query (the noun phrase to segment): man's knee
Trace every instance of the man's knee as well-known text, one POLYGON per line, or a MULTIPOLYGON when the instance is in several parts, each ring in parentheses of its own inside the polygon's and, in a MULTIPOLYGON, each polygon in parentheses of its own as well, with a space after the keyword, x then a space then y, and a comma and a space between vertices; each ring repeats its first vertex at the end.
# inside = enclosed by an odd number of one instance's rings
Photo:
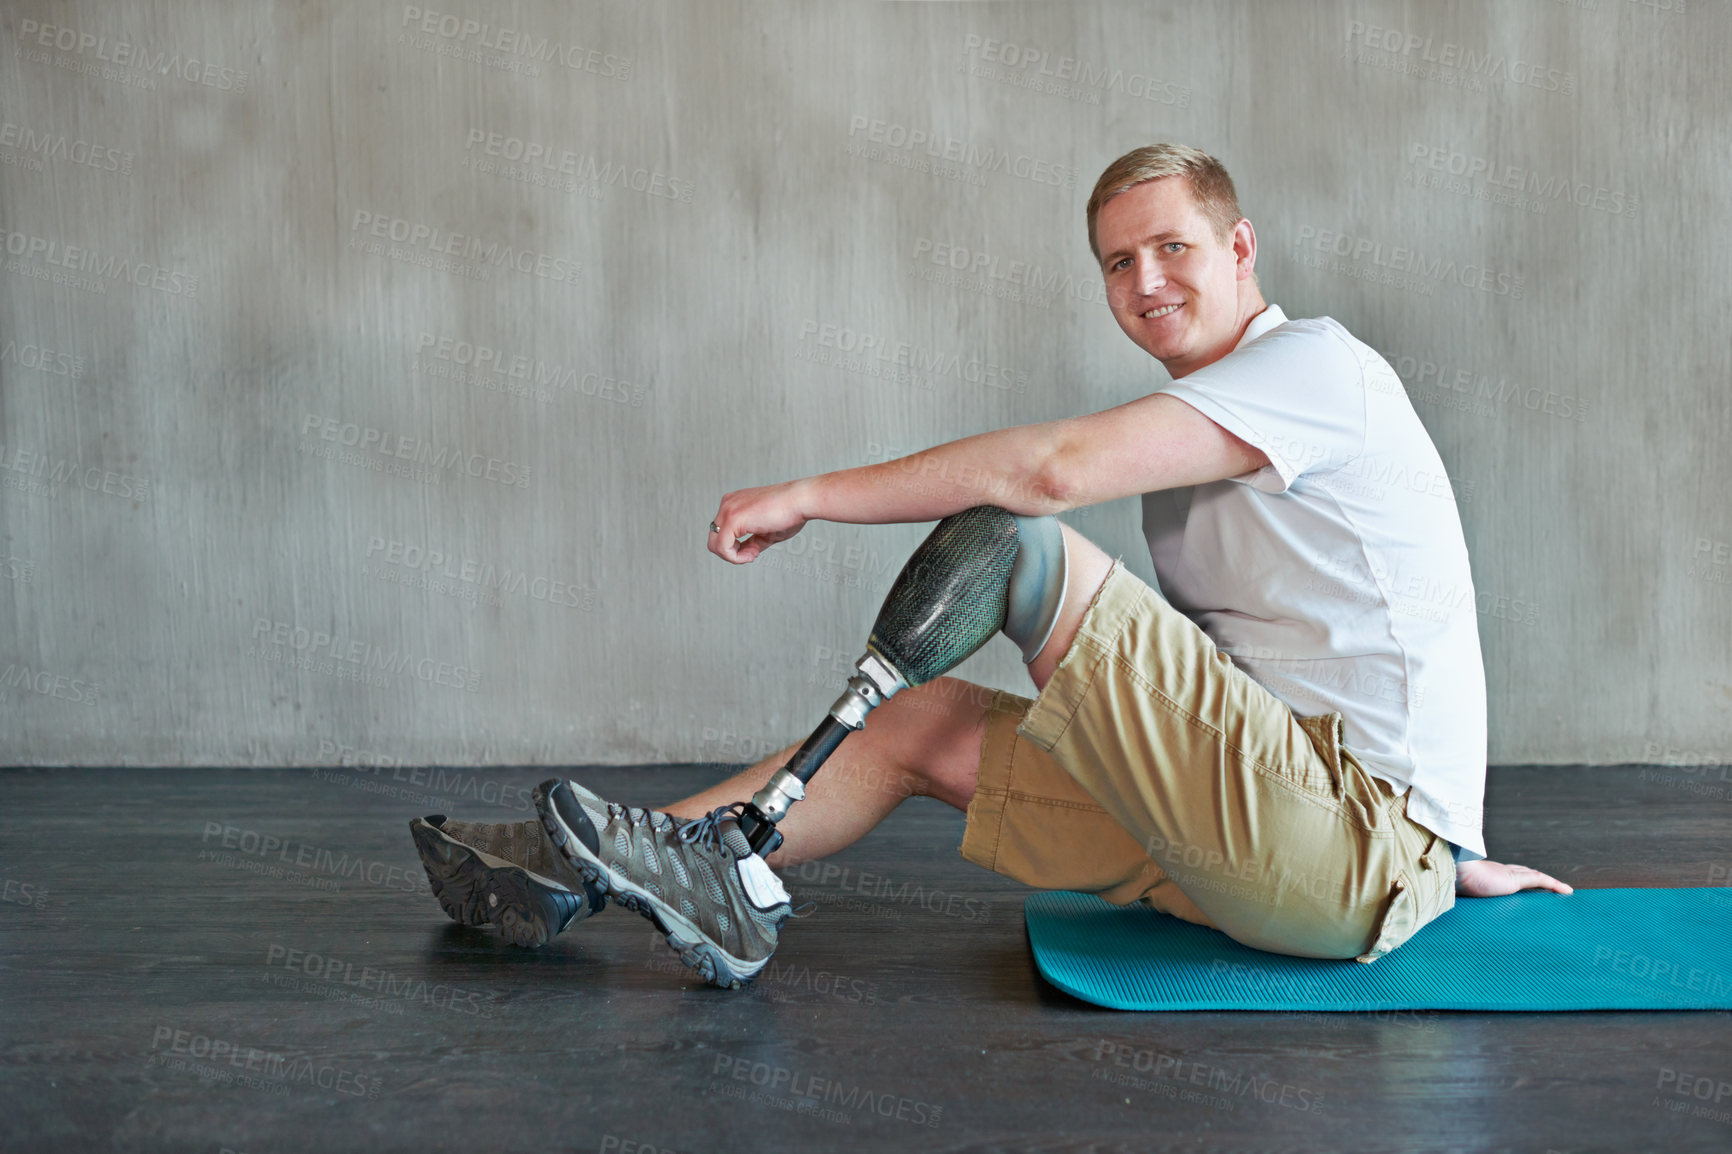
POLYGON ((958 678, 940 677, 896 694, 867 721, 867 730, 881 729, 885 750, 899 770, 931 787, 919 790, 947 800, 965 783, 972 783, 977 773, 980 744, 994 690, 958 678))
POLYGON ((991 702, 993 691, 961 679, 945 676, 904 690, 888 700, 867 723, 868 728, 877 727, 894 732, 898 744, 913 749, 938 744, 949 744, 958 733, 978 725, 991 702))

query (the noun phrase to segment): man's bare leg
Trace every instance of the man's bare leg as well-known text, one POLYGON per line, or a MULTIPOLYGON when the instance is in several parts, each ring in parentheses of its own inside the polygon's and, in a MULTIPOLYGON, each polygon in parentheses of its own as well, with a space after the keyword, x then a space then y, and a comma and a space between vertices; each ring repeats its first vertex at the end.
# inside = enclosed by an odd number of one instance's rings
MULTIPOLYGON (((864 728, 849 735, 806 787, 805 799, 792 807, 777 827, 785 839, 781 848, 766 859, 773 868, 783 869, 837 852, 864 836, 908 796, 931 796, 964 810, 972 798, 990 691, 956 678, 944 677, 899 693, 870 714, 864 728)), ((735 776, 666 808, 666 812, 689 820, 720 807, 748 799, 798 750, 797 742, 735 776)))
MULTIPOLYGON (((775 868, 786 868, 838 852, 875 828, 906 796, 932 796, 964 811, 973 797, 990 691, 957 678, 944 677, 899 693, 868 716, 865 728, 850 735, 808 785, 805 800, 793 806, 777 827, 784 837, 783 847, 766 859, 775 868)), ((1069 575, 1065 598, 1048 644, 1027 668, 1037 690, 1043 689, 1068 650, 1112 562, 1102 550, 1067 526, 1063 526, 1069 575)), ((798 749, 797 742, 730 779, 667 807, 666 812, 688 819, 751 797, 798 749)))

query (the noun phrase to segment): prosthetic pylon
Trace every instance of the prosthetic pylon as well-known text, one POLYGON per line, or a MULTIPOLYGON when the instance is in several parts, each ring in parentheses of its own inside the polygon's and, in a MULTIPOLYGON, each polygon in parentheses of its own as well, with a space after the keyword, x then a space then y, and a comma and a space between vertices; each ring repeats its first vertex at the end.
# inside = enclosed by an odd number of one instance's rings
POLYGON ((1062 604, 1066 580, 1065 544, 1056 517, 1022 517, 993 506, 977 506, 943 519, 905 564, 878 614, 856 671, 828 714, 785 766, 778 770, 743 809, 742 828, 755 851, 766 856, 782 843, 776 825, 805 794, 805 785, 849 734, 864 727, 866 715, 900 690, 925 683, 956 667, 1000 630, 1020 645, 1026 664, 1044 648, 1062 604))

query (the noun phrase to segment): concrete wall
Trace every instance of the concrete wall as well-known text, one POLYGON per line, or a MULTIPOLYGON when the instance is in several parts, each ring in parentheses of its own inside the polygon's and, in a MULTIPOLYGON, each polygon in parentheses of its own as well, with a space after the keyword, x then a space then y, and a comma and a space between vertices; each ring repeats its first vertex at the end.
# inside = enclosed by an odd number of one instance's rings
MULTIPOLYGON (((1160 138, 1199 144, 1226 160, 1259 233, 1264 292, 1293 316, 1332 315, 1392 358, 1453 474, 1478 582, 1495 761, 1732 760, 1732 397, 1727 388, 1732 199, 1732 8, 1699 0, 1127 4, 514 3, 93 3, 14 0, 0 19, 0 342, 0 763, 327 765, 347 759, 465 764, 744 760, 807 731, 833 699, 894 571, 928 528, 816 525, 753 567, 734 569, 704 552, 706 522, 725 490, 876 460, 984 429, 1099 409, 1153 390, 1163 373, 1116 330, 1085 244, 1083 206, 1097 172, 1125 149, 1160 138)), ((1150 578, 1134 500, 1075 512, 1070 521, 1150 578)), ((1011 645, 999 639, 962 671, 990 684, 1025 688, 1011 645)))

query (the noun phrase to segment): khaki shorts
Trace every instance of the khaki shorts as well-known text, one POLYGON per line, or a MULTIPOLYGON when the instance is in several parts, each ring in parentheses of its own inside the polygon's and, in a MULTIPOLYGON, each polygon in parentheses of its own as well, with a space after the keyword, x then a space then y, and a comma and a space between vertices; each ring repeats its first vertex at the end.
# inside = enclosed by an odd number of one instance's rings
POLYGON ((1035 887, 1093 892, 1115 905, 1141 901, 1184 920, 1217 928, 1247 946, 1284 954, 1370 961, 1395 948, 1454 904, 1455 867, 1446 841, 1406 817, 1406 794, 1371 776, 1340 743, 1340 714, 1297 719, 1287 706, 1238 669, 1198 627, 1116 562, 1087 612, 1074 644, 1037 700, 999 691, 992 698, 961 854, 970 861, 1035 887))

